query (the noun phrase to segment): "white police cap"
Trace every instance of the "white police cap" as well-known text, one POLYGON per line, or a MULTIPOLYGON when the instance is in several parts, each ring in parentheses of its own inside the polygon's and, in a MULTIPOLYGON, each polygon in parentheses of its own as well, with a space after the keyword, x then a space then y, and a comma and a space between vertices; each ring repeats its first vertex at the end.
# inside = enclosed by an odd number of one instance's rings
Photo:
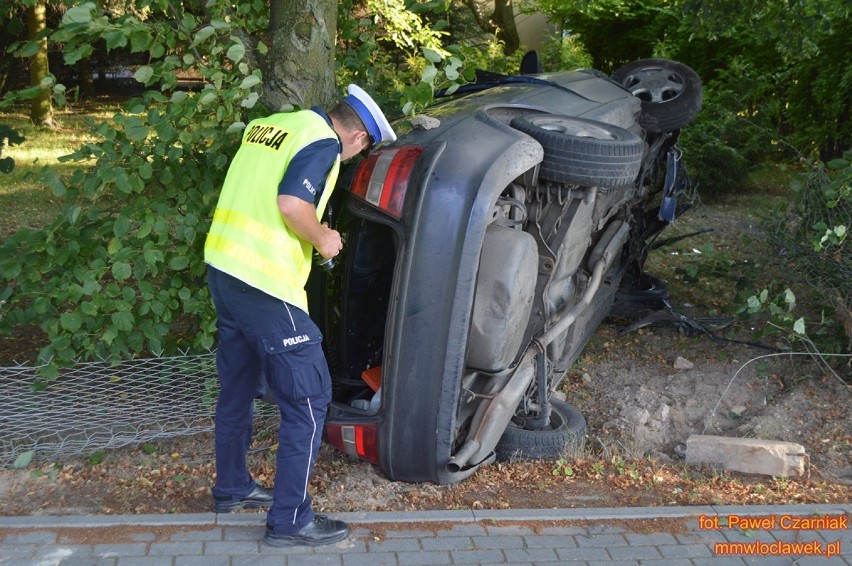
POLYGON ((348 95, 342 100, 352 106, 363 122, 374 144, 378 144, 385 141, 393 141, 397 139, 393 129, 381 110, 371 97, 362 89, 353 83, 348 86, 348 95))

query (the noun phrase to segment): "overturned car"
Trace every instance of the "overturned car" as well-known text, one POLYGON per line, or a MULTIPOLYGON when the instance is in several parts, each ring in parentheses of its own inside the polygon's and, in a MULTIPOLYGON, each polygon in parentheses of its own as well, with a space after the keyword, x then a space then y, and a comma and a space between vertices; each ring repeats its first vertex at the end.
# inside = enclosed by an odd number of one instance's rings
POLYGON ((458 482, 496 458, 557 456, 582 442, 586 422, 574 407, 552 396, 559 383, 622 292, 641 291, 648 280, 642 269, 651 242, 679 212, 677 198, 689 184, 676 143, 680 129, 694 119, 701 106, 701 81, 694 71, 681 63, 649 58, 620 68, 610 77, 593 70, 496 76, 465 87, 427 110, 423 125, 401 134, 397 141, 370 154, 340 179, 348 190, 337 190, 330 220, 347 242, 336 267, 330 271, 315 269, 308 286, 311 314, 323 330, 335 394, 326 425, 326 440, 347 453, 375 464, 392 480, 458 482))

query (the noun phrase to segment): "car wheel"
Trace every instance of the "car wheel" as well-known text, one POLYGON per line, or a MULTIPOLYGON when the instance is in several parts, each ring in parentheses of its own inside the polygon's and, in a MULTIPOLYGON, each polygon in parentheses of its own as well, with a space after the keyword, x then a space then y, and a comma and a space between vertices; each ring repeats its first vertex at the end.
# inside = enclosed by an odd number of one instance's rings
POLYGON ((547 114, 519 116, 511 121, 511 126, 537 140, 543 146, 544 156, 538 175, 543 179, 561 183, 589 186, 616 187, 632 183, 640 171, 645 142, 632 132, 609 124, 581 118, 547 114))
POLYGON ((642 100, 642 111, 638 123, 647 131, 653 133, 664 133, 679 129, 689 123, 697 116, 702 104, 702 86, 700 78, 696 72, 688 66, 678 62, 664 59, 643 59, 626 65, 613 72, 611 78, 620 84, 632 94, 642 100))
POLYGON ((585 419, 577 409, 566 402, 556 399, 551 399, 551 407, 550 426, 545 430, 531 430, 520 427, 513 423, 509 425, 495 448, 496 456, 498 460, 525 459, 535 460, 554 459, 579 449, 583 446, 586 427, 585 419))

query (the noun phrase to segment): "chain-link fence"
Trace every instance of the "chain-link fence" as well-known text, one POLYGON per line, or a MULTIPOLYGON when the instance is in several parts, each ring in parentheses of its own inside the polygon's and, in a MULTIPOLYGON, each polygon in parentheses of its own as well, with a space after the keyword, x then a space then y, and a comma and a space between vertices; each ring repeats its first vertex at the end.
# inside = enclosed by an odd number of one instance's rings
MULTIPOLYGON (((213 429, 213 418, 218 387, 214 353, 131 360, 80 363, 61 372, 59 379, 46 383, 38 381, 38 367, 0 367, 0 469, 29 461, 47 461, 91 454, 100 450, 182 435, 195 434, 213 429)), ((264 404, 262 410, 272 409, 264 404)))
POLYGON ((771 240, 780 251, 785 254, 790 266, 804 281, 809 283, 817 289, 844 328, 848 339, 852 342, 852 240, 848 236, 833 242, 825 236, 820 243, 820 237, 840 225, 849 231, 852 218, 852 199, 849 195, 849 169, 838 179, 832 178, 825 167, 819 165, 802 178, 801 183, 783 213, 777 215, 769 226, 771 240))

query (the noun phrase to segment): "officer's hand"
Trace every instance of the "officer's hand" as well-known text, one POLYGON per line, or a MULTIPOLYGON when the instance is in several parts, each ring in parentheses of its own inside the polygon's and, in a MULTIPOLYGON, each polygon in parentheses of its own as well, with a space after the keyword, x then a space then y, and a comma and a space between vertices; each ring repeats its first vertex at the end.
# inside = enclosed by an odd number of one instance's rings
POLYGON ((339 254, 343 247, 343 242, 340 233, 337 231, 328 227, 327 223, 323 223, 323 232, 321 244, 317 247, 317 251, 325 258, 330 258, 335 257, 339 254))

